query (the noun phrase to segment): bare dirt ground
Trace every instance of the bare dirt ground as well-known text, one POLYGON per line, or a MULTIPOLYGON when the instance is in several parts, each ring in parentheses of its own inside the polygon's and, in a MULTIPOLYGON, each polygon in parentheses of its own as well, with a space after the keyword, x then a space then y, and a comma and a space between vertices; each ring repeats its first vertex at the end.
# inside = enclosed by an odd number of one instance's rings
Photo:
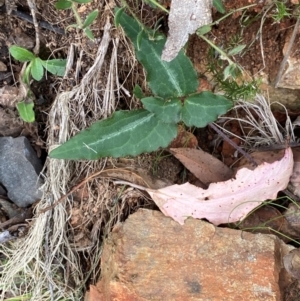
MULTIPOLYGON (((57 269, 57 279, 69 276, 66 286, 72 293, 81 285, 82 293, 88 284, 96 281, 100 275, 99 266, 99 256, 102 239, 111 229, 115 223, 125 220, 128 215, 139 208, 156 208, 152 201, 142 193, 132 189, 114 185, 112 180, 116 178, 137 179, 143 172, 152 179, 157 179, 170 183, 194 182, 193 176, 187 173, 180 163, 167 152, 159 151, 153 154, 146 155, 133 159, 110 160, 92 163, 71 163, 65 193, 92 174, 106 167, 114 167, 117 171, 104 173, 102 178, 93 180, 73 193, 72 200, 67 203, 65 208, 64 233, 69 244, 66 249, 76 250, 76 262, 80 267, 80 277, 73 279, 70 275, 75 272, 76 266, 70 264, 67 255, 60 263, 66 266, 66 270, 57 269), (97 254, 91 259, 91 253, 97 254)), ((40 28, 41 49, 40 56, 44 60, 51 56, 57 58, 67 58, 70 54, 70 46, 74 47, 74 62, 68 74, 64 79, 48 74, 41 81, 32 83, 32 90, 35 95, 36 122, 29 126, 20 121, 16 110, 7 108, 0 104, 0 113, 10 115, 11 124, 17 124, 18 130, 13 133, 13 137, 25 133, 46 165, 46 172, 51 168, 47 164, 47 159, 49 131, 48 114, 58 94, 64 91, 70 91, 79 84, 94 62, 107 18, 113 23, 113 8, 118 2, 96 0, 81 6, 79 11, 83 18, 93 9, 98 8, 100 13, 92 28, 96 41, 90 40, 80 32, 72 28, 67 33, 63 30, 75 20, 70 10, 64 11, 55 10, 54 1, 36 0, 37 17, 47 28, 40 28)), ((240 8, 261 1, 260 5, 235 13, 213 27, 208 37, 223 50, 229 49, 239 44, 247 45, 243 55, 234 58, 252 76, 258 78, 262 72, 267 75, 270 82, 274 82, 283 56, 282 49, 293 29, 295 18, 286 18, 276 23, 273 18, 274 8, 262 1, 235 0, 225 2, 226 11, 240 8)), ((15 44, 32 50, 35 43, 35 29, 30 20, 30 12, 26 1, 16 1, 8 6, 8 1, 0 1, 0 87, 9 86, 18 87, 18 76, 22 67, 21 63, 9 56, 8 47, 15 44)), ((132 52, 120 30, 113 28, 110 35, 118 42, 116 62, 118 71, 116 80, 123 88, 115 92, 117 99, 111 112, 117 109, 131 109, 142 106, 131 94, 136 83, 147 91, 144 72, 136 61, 132 52)), ((188 42, 187 52, 199 74, 199 78, 206 78, 207 63, 217 61, 217 54, 213 54, 213 60, 207 44, 194 34, 188 42)), ((152 26, 160 17, 163 32, 167 33, 167 18, 164 13, 145 4, 128 1, 146 26, 152 26)), ((77 123, 75 132, 90 125, 99 118, 108 117, 99 110, 91 108, 88 103, 82 105, 86 113, 85 122, 77 123)), ((213 148, 210 143, 215 135, 210 129, 194 130, 195 141, 204 149, 211 152, 213 148)), ((103 70, 98 76, 98 89, 102 93, 106 88, 109 66, 114 50, 113 44, 109 44, 103 70)), ((218 151, 217 156, 229 157, 233 155, 234 149, 230 148, 224 151, 224 144, 218 151)), ((300 39, 297 37, 292 51, 299 53, 300 39)), ((217 21, 222 15, 214 10, 213 19, 217 21)), ((77 108, 75 104, 71 110, 75 116, 77 108)), ((186 135, 192 135, 193 129, 187 129, 186 135)), ((9 133, 10 123, 3 135, 9 133)), ((169 3, 164 1, 165 8, 169 8, 169 3)), ((295 7, 290 5, 291 11, 295 7)), ((70 294, 71 300, 75 296, 70 294)), ((186 143, 181 141, 178 145, 186 143)))

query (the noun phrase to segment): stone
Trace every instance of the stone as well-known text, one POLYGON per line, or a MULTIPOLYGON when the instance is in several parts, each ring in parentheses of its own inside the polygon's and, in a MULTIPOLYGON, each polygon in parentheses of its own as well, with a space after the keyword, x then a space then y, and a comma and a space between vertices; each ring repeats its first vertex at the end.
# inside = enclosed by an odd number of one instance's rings
POLYGON ((183 226, 157 211, 141 209, 129 217, 124 223, 116 226, 105 242, 101 260, 101 279, 96 285, 97 291, 92 287, 90 296, 98 296, 94 298, 85 298, 90 301, 99 300, 124 300, 141 301, 151 300, 202 301, 206 300, 217 301, 223 300, 230 301, 238 301, 242 300, 253 301, 277 301, 282 300, 282 292, 292 281, 285 278, 284 287, 280 287, 281 278, 287 274, 283 267, 282 257, 291 249, 278 238, 272 235, 260 234, 255 234, 227 228, 220 228, 201 220, 188 218, 183 226))
POLYGON ((26 207, 32 204, 41 198, 42 192, 38 189, 42 185, 39 175, 42 169, 42 165, 40 161, 26 137, 20 137, 16 138, 8 137, 0 137, 0 181, 7 191, 7 195, 13 203, 20 207, 26 207))

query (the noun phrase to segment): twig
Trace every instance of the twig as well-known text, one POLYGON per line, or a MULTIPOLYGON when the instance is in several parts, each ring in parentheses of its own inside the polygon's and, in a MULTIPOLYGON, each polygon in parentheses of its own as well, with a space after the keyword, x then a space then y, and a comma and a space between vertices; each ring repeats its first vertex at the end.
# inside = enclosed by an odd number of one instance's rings
MULTIPOLYGON (((54 32, 63 35, 65 35, 65 30, 57 26, 49 24, 49 23, 44 21, 40 21, 39 23, 40 27, 54 32)), ((11 15, 12 15, 28 22, 32 24, 34 24, 33 22, 33 18, 29 15, 23 12, 16 10, 12 10, 11 15)))
POLYGON ((258 165, 252 157, 252 156, 247 153, 235 143, 230 139, 220 130, 219 130, 217 126, 216 126, 212 123, 210 123, 209 126, 214 130, 226 141, 232 146, 239 152, 251 163, 256 167, 258 166, 258 165))
POLYGON ((33 52, 38 56, 40 48, 39 27, 36 16, 36 6, 34 0, 27 0, 28 5, 30 9, 33 21, 33 22, 35 29, 36 40, 36 44, 33 50, 33 52))
POLYGON ((296 36, 298 32, 298 28, 300 23, 300 17, 298 17, 290 40, 287 48, 286 53, 280 65, 279 70, 277 76, 275 80, 275 87, 276 89, 282 77, 283 72, 287 61, 290 55, 291 50, 295 40, 296 36))
POLYGON ((105 171, 108 171, 106 170, 102 170, 98 172, 97 172, 86 178, 78 184, 72 188, 69 192, 61 197, 51 205, 39 211, 39 215, 40 213, 44 213, 52 209, 58 205, 59 204, 63 202, 67 197, 73 193, 83 185, 89 181, 93 179, 101 174, 105 171))

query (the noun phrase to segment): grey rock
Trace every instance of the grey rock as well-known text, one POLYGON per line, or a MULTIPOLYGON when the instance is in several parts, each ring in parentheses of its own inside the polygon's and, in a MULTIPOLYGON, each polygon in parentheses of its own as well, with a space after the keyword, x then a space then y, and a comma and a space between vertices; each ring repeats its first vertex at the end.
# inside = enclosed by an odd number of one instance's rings
POLYGON ((16 138, 8 137, 0 137, 0 181, 6 189, 8 193, 8 197, 17 205, 20 207, 26 207, 32 204, 42 197, 42 193, 39 189, 42 183, 39 175, 42 169, 42 165, 31 145, 26 137, 20 137, 16 138))

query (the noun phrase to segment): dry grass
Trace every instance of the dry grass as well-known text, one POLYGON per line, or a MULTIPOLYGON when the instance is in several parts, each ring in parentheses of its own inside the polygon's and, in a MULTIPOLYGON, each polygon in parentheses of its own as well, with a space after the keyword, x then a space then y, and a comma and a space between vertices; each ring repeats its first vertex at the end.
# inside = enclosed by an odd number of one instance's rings
MULTIPOLYGON (((115 223, 124 219, 135 206, 139 206, 139 199, 141 195, 131 189, 116 188, 108 179, 99 177, 92 180, 83 187, 88 193, 85 200, 78 200, 72 195, 64 201, 45 213, 39 212, 67 193, 72 187, 83 179, 104 168, 107 160, 70 162, 62 160, 48 159, 45 168, 45 183, 43 187, 43 197, 35 209, 35 216, 31 222, 30 230, 27 236, 9 244, 2 250, 7 262, 3 265, 0 282, 2 291, 1 296, 2 301, 9 296, 20 296, 30 295, 30 300, 81 300, 88 281, 95 282, 99 276, 99 260, 102 248, 102 236, 108 233, 115 223), (88 230, 89 239, 81 241, 79 236, 86 236, 88 230)), ((109 116, 116 110, 118 103, 124 101, 126 95, 127 106, 136 106, 135 101, 129 94, 128 89, 132 90, 136 75, 140 76, 137 69, 137 64, 132 51, 121 32, 116 35, 116 29, 112 28, 111 20, 107 17, 100 44, 92 65, 79 83, 69 91, 64 91, 64 81, 49 113, 48 120, 48 139, 47 143, 49 150, 67 140, 82 129, 86 128, 95 121, 109 116), (119 70, 120 66, 127 70, 126 75, 119 70), (119 82, 120 77, 123 81, 122 86, 119 82)), ((83 51, 79 44, 70 44, 66 79, 71 73, 76 79, 79 72, 83 51), (77 66, 76 70, 72 73, 73 66, 77 66), (75 61, 75 53, 79 59, 75 61)))

